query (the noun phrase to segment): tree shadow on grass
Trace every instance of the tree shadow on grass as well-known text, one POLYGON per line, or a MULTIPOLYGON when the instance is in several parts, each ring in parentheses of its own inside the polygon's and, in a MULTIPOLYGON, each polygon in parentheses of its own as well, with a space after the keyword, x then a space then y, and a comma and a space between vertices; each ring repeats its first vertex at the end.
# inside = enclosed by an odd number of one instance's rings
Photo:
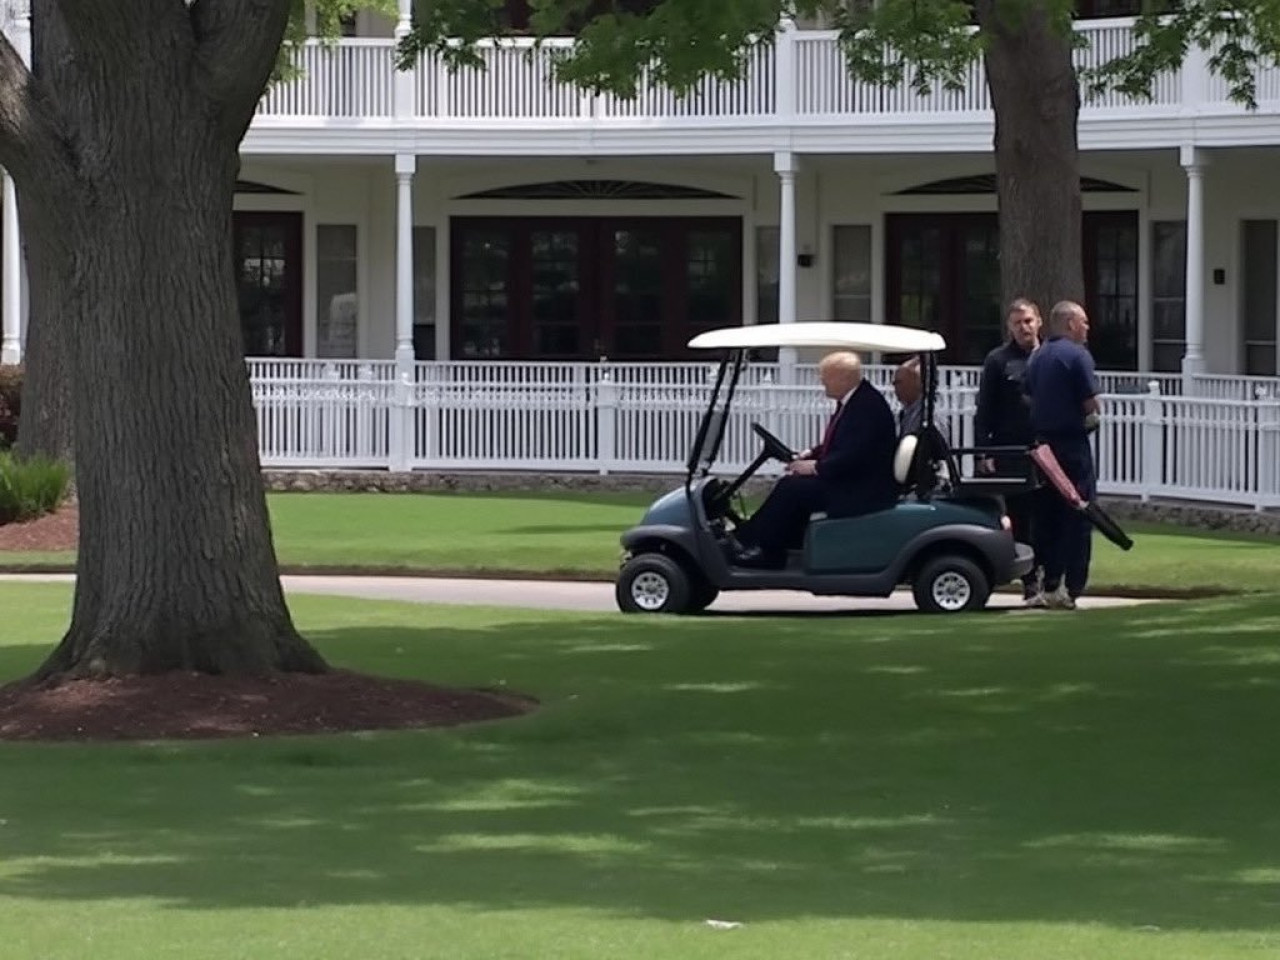
MULTIPOLYGON (((563 907, 669 920, 882 917, 919 920, 1082 922, 1197 930, 1271 930, 1280 876, 1280 779, 1271 742, 1280 717, 1280 602, 1252 600, 1105 611, 1062 618, 889 619, 843 624, 813 621, 560 619, 514 610, 481 626, 392 626, 310 632, 332 662, 368 671, 470 686, 506 685, 544 700, 535 715, 459 730, 229 743, 2 747, 0 896, 61 900, 139 898, 198 908, 431 903, 481 909, 563 907)), ((9 649, 0 668, 37 657, 9 649)))

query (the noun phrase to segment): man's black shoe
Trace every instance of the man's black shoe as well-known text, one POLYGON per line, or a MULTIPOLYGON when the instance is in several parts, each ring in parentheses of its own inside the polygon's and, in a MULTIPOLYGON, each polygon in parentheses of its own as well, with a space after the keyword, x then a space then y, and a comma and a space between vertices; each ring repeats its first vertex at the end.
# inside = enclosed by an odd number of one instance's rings
POLYGON ((735 552, 732 561, 735 566, 757 569, 781 569, 785 564, 785 557, 766 552, 756 545, 735 552))

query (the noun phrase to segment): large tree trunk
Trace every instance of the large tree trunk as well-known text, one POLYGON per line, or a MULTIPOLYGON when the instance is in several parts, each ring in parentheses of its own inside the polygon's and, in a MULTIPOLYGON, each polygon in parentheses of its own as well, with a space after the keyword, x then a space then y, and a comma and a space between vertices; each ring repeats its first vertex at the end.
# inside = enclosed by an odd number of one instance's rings
POLYGON ((73 462, 72 419, 70 393, 71 363, 69 332, 79 328, 80 299, 75 295, 76 288, 62 279, 69 276, 69 263, 59 260, 61 249, 41 232, 41 221, 25 212, 30 208, 18 194, 21 232, 27 253, 27 269, 29 285, 28 322, 24 360, 23 405, 16 448, 19 456, 41 456, 73 462))
POLYGON ((1066 299, 1084 303, 1080 182, 1077 133, 1080 98, 1068 31, 1053 20, 1044 0, 1032 0, 1016 5, 998 0, 977 0, 978 21, 988 42, 984 62, 995 118, 995 161, 998 195, 1002 293, 1006 304, 1018 296, 1035 300, 1046 318, 1054 303, 1066 299))
POLYGON ((326 670, 324 660, 295 630, 281 589, 257 451, 255 419, 241 340, 231 252, 231 220, 239 144, 266 81, 287 20, 288 0, 198 0, 189 7, 166 0, 96 0, 91 4, 35 0, 35 74, 51 93, 65 138, 55 136, 25 171, 29 221, 45 239, 75 238, 61 250, 82 309, 68 338, 80 522, 76 591, 69 631, 37 675, 97 676, 187 670, 215 673, 326 670))

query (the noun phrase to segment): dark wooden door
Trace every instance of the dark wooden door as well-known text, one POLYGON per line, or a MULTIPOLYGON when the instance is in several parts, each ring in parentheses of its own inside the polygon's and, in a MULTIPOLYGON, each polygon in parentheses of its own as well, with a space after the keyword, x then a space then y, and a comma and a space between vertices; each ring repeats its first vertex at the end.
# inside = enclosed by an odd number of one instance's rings
POLYGON ((236 212, 233 216, 233 252, 245 356, 302 357, 303 351, 302 296, 302 214, 297 212, 236 212))
POLYGON ((960 364, 980 363, 985 353, 999 342, 1001 334, 1001 314, 997 216, 993 213, 957 214, 890 214, 886 216, 886 319, 887 323, 930 329, 940 332, 949 344, 943 361, 960 364))
POLYGON ((593 360, 604 356, 620 360, 670 359, 687 355, 686 341, 700 330, 742 322, 742 226, 739 218, 501 218, 455 218, 451 224, 451 312, 453 355, 457 358, 593 360))

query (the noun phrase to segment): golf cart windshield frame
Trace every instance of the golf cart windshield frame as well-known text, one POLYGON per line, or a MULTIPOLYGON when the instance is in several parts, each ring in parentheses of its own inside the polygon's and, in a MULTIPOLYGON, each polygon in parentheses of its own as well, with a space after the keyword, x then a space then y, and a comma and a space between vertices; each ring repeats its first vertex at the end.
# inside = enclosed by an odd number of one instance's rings
POLYGON ((748 349, 732 349, 722 358, 707 407, 702 417, 686 466, 685 484, 687 488, 696 476, 706 476, 714 466, 726 432, 732 400, 747 360, 748 349), (724 405, 718 420, 716 416, 717 401, 723 388, 725 392, 724 405))

